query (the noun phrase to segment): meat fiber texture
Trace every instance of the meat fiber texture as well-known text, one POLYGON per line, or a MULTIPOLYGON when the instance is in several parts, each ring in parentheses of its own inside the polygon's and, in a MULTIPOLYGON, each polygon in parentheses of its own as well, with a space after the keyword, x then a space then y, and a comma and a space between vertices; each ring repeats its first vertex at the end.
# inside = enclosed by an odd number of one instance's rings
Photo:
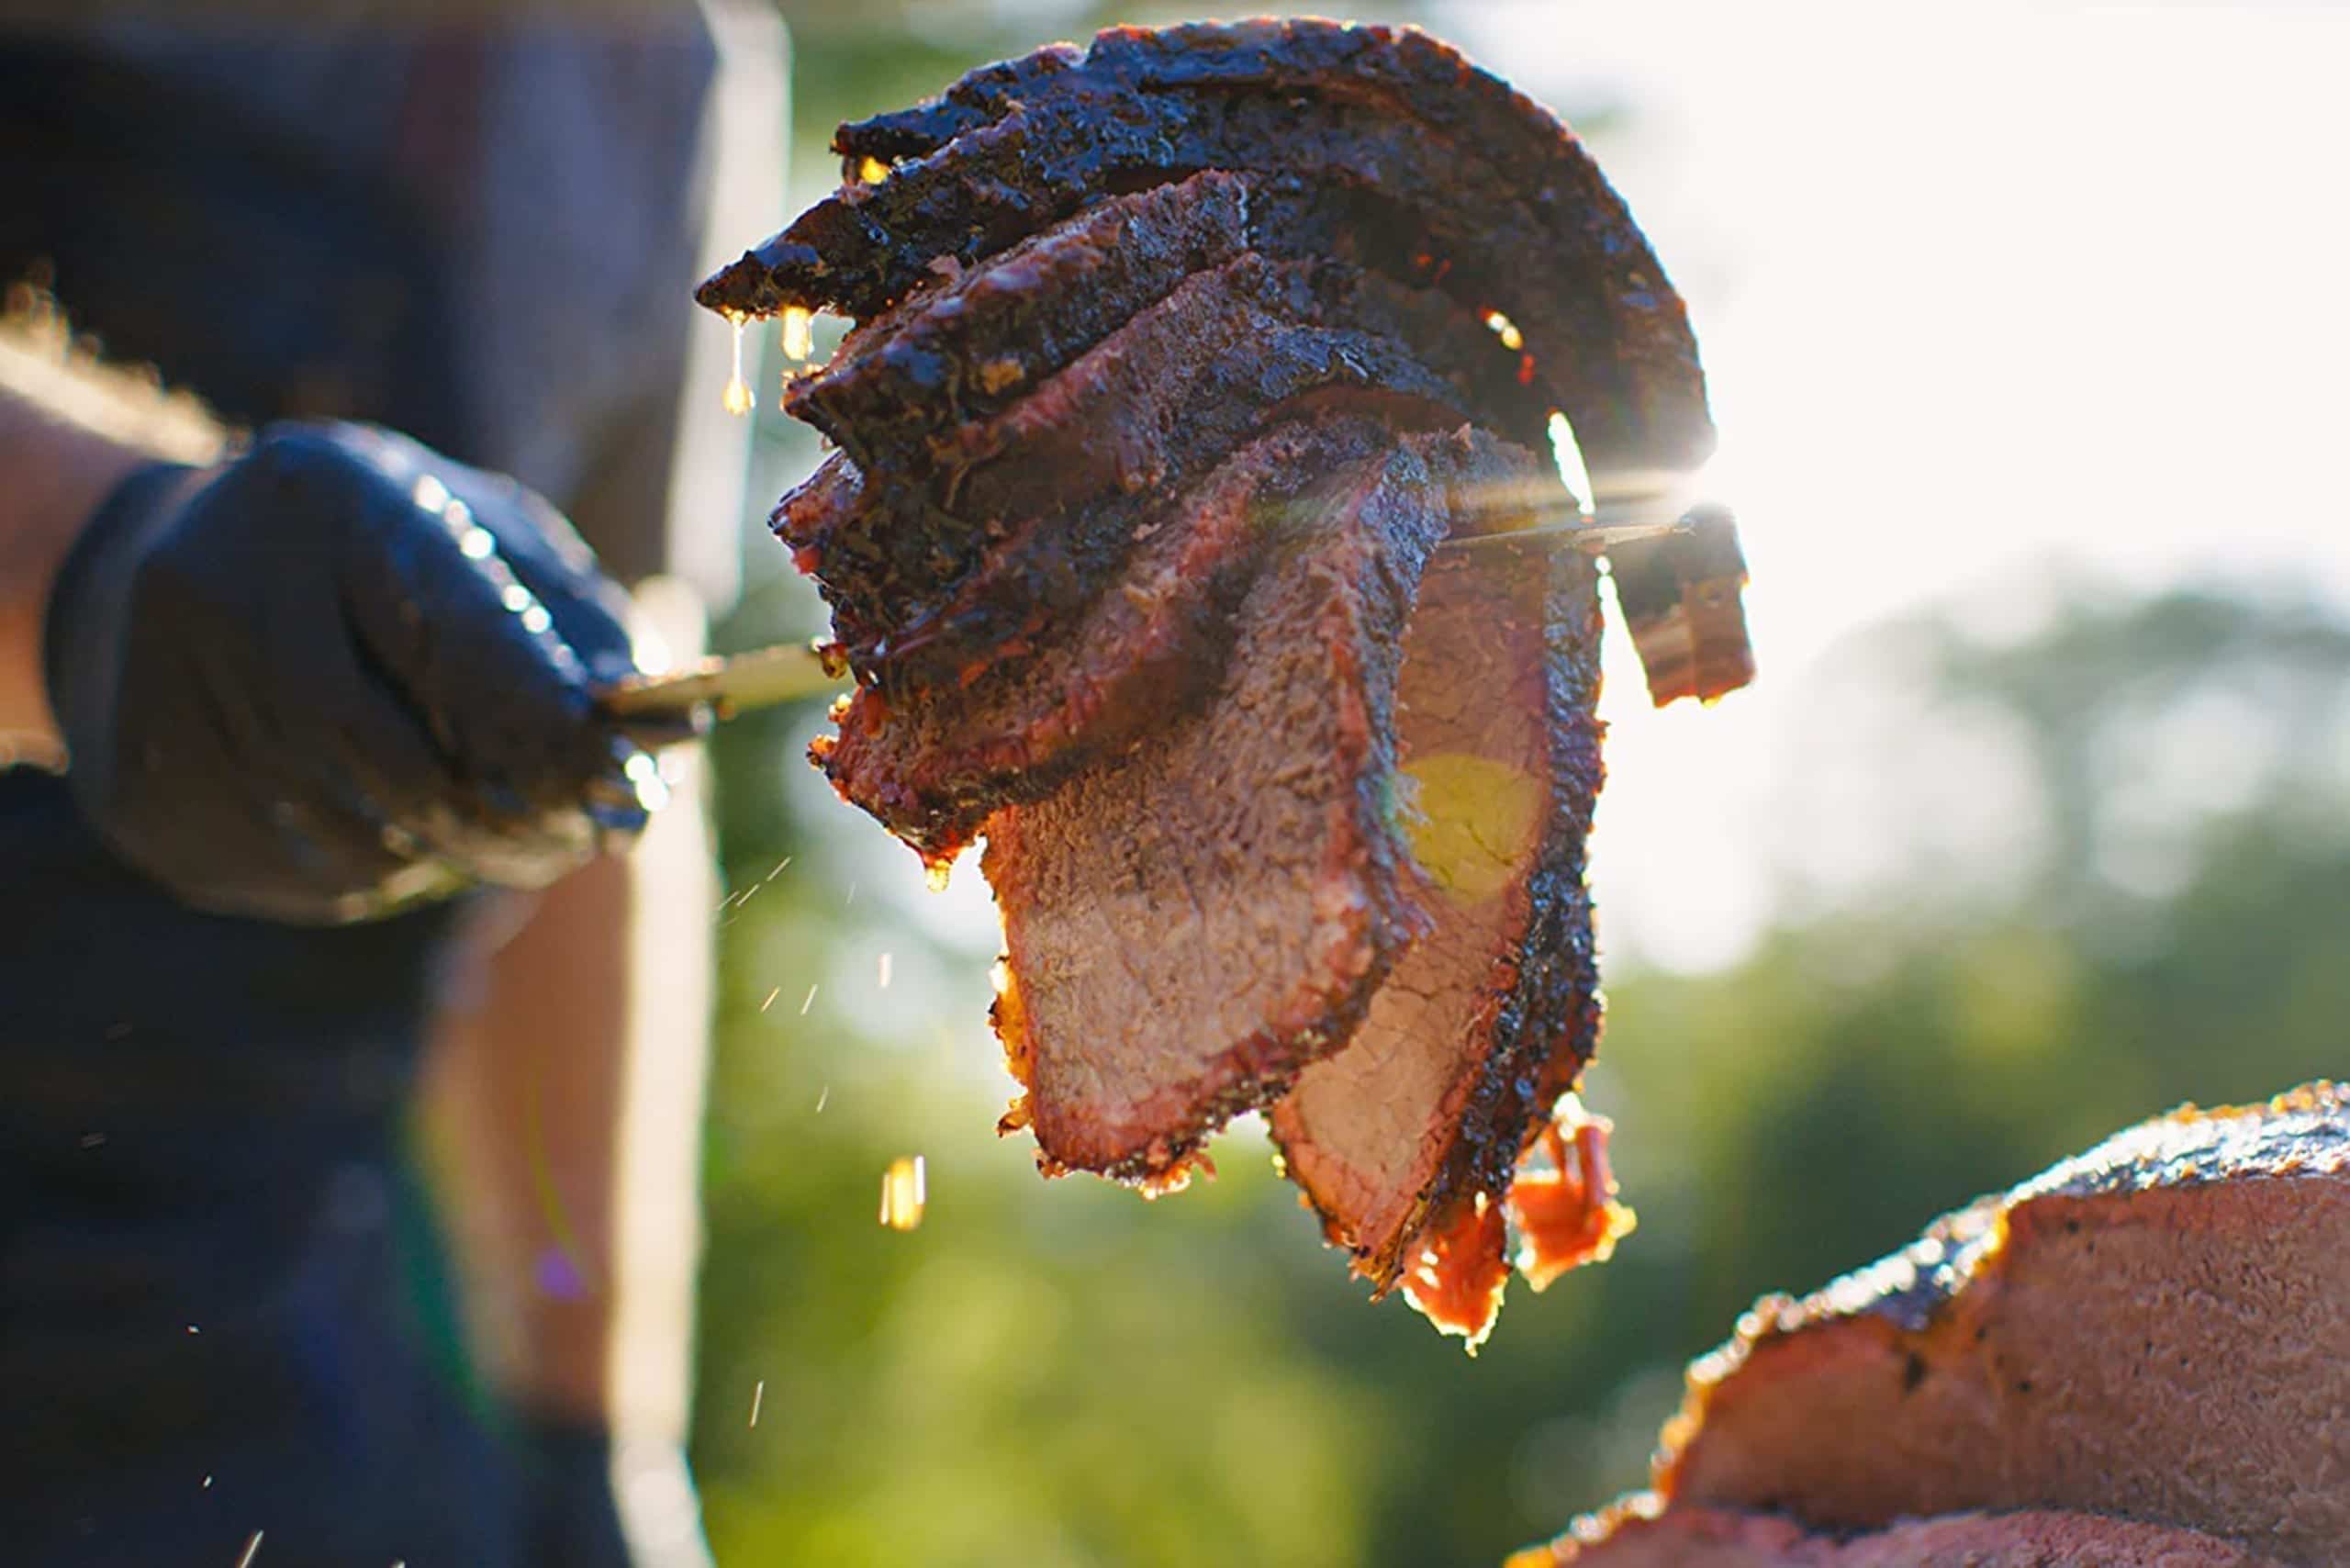
MULTIPOLYGON (((1622 205, 1558 120, 1420 33, 1306 21, 1117 31, 975 73, 928 105, 841 129, 844 188, 703 286, 702 301, 734 317, 823 308, 859 318, 832 361, 789 380, 785 403, 839 450, 777 510, 776 529, 830 603, 838 652, 858 680, 812 755, 837 789, 939 868, 979 839, 1006 931, 993 1018, 1021 1092, 1003 1125, 1033 1131, 1046 1171, 1092 1170, 1160 1193, 1186 1181, 1207 1137, 1240 1112, 1267 1110, 1288 1171, 1360 1275, 1477 1344, 1499 1305, 1513 1223, 1533 1283, 1607 1250, 1629 1223, 1573 1091, 1600 1018, 1583 850, 1599 781, 1596 566, 1585 554, 1508 536, 1576 513, 1550 442, 1572 418, 1603 506, 1652 499, 1703 459, 1712 436, 1686 316, 1622 205)), ((1739 549, 1727 519, 1697 520, 1684 534, 1617 555, 1654 697, 1717 696, 1748 678, 1739 549)))
MULTIPOLYGON (((2254 1107, 2183 1111, 2143 1124, 2015 1189, 1937 1221, 1914 1246, 1805 1300, 1766 1297, 1741 1321, 1734 1339, 1692 1367, 1687 1406, 1666 1428, 1652 1493, 1583 1522, 1550 1551, 1561 1563, 1847 1562, 1774 1543, 1772 1529, 1847 1538, 1942 1515, 1999 1513, 1970 1529, 1990 1562, 2340 1564, 2350 1558, 2350 1094, 2320 1083, 2254 1107), (2012 1521, 2051 1516, 2083 1521, 2044 1540, 2012 1521), (1723 1532, 1718 1521, 1744 1515, 1777 1518, 1723 1532)), ((1919 1555, 1885 1561, 1977 1561, 1919 1555)))

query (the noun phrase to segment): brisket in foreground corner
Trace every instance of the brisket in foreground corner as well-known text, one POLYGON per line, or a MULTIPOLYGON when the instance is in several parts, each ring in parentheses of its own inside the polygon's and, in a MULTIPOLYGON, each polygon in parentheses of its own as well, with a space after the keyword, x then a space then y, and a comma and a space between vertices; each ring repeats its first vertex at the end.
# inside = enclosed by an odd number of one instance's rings
POLYGON ((1730 1340, 1690 1366, 1684 1406, 1663 1426, 1651 1488, 1579 1519, 1555 1541, 1513 1557, 1510 1568, 1881 1568, 1942 1562, 2032 1568, 2056 1563, 2135 1568, 2332 1568, 2350 1560, 2350 1087, 2315 1082, 2257 1105, 2180 1110, 2139 1125, 2012 1189, 1938 1219, 1917 1242, 1802 1299, 1767 1295, 1740 1317, 1730 1340))

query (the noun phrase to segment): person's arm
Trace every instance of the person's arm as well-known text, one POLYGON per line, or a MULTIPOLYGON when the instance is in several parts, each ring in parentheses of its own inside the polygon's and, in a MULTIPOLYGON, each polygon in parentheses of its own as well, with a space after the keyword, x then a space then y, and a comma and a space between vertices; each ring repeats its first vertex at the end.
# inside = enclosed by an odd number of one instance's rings
POLYGON ((653 822, 629 857, 593 864, 541 894, 485 915, 466 982, 443 1015, 426 1086, 438 1165, 466 1276, 475 1348, 500 1396, 524 1417, 555 1468, 542 1554, 545 1561, 591 1563, 604 1487, 618 1500, 636 1563, 651 1568, 708 1563, 683 1461, 699 1227, 699 1136, 711 980, 710 921, 682 912, 712 910, 720 898, 700 793, 699 752, 671 753, 677 799, 653 822))
MULTIPOLYGON (((450 869, 434 890, 487 881, 544 889, 480 901, 473 998, 458 1008, 436 1055, 467 1114, 459 1137, 470 1226, 506 1257, 500 1391, 523 1420, 532 1560, 591 1568, 621 1550, 609 1479, 617 1433, 620 1462, 661 1483, 637 1491, 686 1498, 665 1534, 699 1544, 682 1468, 683 1361, 654 1368, 654 1407, 625 1392, 643 1369, 614 1363, 623 1308, 642 1313, 646 1293, 622 1294, 617 1185, 644 1158, 622 1109, 632 1076, 688 1081, 698 1107, 707 950, 646 964, 642 883, 701 906, 715 899, 699 814, 688 812, 633 861, 547 842, 546 827, 579 815, 633 836, 660 790, 649 765, 592 712, 588 685, 633 668, 619 596, 554 510, 517 485, 454 464, 386 431, 337 424, 272 426, 222 463, 229 432, 146 380, 69 351, 60 318, 18 311, 0 327, 0 720, 12 750, 62 766, 94 823, 190 903, 281 919, 335 919, 414 869, 450 869), (254 855, 218 847, 238 831, 254 855), (172 810, 141 807, 160 789, 172 810)), ((690 1137, 659 1190, 669 1222, 692 1214, 690 1137)), ((691 1265, 650 1268, 654 1296, 683 1297, 691 1265)), ((683 1355, 681 1312, 638 1341, 683 1355)))
POLYGON ((8 362, 5 615, 0 676, 15 749, 62 755, 77 807, 115 855, 196 908, 303 924, 361 921, 473 886, 542 887, 643 827, 661 791, 651 759, 597 710, 598 687, 635 673, 622 597, 565 521, 532 491, 377 427, 327 421, 274 423, 209 468, 109 418, 127 399, 100 396, 108 375, 80 360, 26 353, 8 362))
POLYGON ((44 682, 41 644, 44 612, 55 575, 84 523, 130 471, 159 458, 203 465, 218 458, 223 444, 223 432, 190 399, 165 397, 138 374, 107 368, 74 349, 63 317, 28 293, 13 300, 0 321, 0 474, 7 477, 0 486, 0 763, 25 757, 53 762, 63 750, 44 682))

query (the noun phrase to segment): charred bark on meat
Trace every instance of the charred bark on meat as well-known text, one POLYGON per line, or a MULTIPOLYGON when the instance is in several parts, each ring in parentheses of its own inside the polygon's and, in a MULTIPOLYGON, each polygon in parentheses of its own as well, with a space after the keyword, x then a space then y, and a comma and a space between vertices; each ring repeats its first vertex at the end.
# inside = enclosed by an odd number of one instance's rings
MULTIPOLYGON (((977 666, 1013 650, 1095 596, 1152 511, 1253 435, 1296 413, 1302 398, 1348 394, 1382 399, 1417 428, 1476 420, 1523 443, 1543 442, 1547 412, 1516 383, 1513 355, 1440 297, 1336 263, 1279 262, 1248 252, 1188 277, 1049 375, 1032 378, 1010 350, 986 363, 1020 365, 1026 397, 961 396, 974 418, 931 428, 920 444, 860 459, 854 446, 785 506, 779 522, 834 606, 836 635, 864 682, 891 689, 968 680, 977 666), (846 482, 839 466, 890 474, 886 488, 846 482)), ((932 400, 925 386, 897 384, 888 397, 912 404, 932 400)), ((884 368, 843 382, 903 383, 884 368)), ((1058 296, 1026 301, 1030 315, 1054 311, 1058 296)))
MULTIPOLYGON (((1033 1130, 1047 1173, 1087 1169, 1159 1191, 1182 1182, 1206 1137, 1240 1111, 1268 1109, 1289 1172, 1378 1294, 1395 1287, 1475 1347, 1498 1303, 1513 1176, 1592 1055, 1600 1017, 1583 851, 1599 784, 1596 568, 1578 552, 1503 542, 1441 553, 1441 541, 1559 520, 1574 507, 1547 451, 1556 416, 1571 418, 1603 506, 1652 498, 1711 448, 1702 377, 1682 306, 1617 197, 1557 118, 1418 32, 1296 20, 1112 32, 975 72, 931 102, 840 129, 844 188, 702 287, 703 302, 735 317, 824 308, 860 318, 833 362, 789 381, 785 404, 840 449, 776 510, 775 528, 831 606, 835 641, 860 684, 811 753, 838 790, 937 865, 981 836, 1008 945, 993 1018, 1022 1093, 1004 1126, 1033 1130)), ((1725 519, 1617 555, 1617 586, 1658 698, 1719 695, 1751 671, 1736 596, 1745 568, 1725 519)), ((1541 1187, 1558 1242, 1531 1271, 1538 1282, 1620 1233, 1590 1123, 1591 1170, 1541 1187)))
POLYGON ((974 73, 931 104, 843 128, 834 142, 853 171, 842 192, 705 284, 699 297, 711 308, 757 316, 797 306, 869 317, 904 298, 943 258, 968 266, 1102 198, 1212 169, 1288 174, 1319 184, 1374 186, 1409 207, 1431 271, 1474 313, 1501 309, 1523 329, 1529 350, 1576 427, 1596 480, 1606 487, 1693 467, 1712 449, 1712 429, 1686 314, 1628 210, 1567 129, 1546 110, 1418 31, 1297 20, 1105 31, 1080 58, 1063 45, 1023 62, 974 73), (868 157, 891 166, 878 185, 863 185, 856 172, 868 157))

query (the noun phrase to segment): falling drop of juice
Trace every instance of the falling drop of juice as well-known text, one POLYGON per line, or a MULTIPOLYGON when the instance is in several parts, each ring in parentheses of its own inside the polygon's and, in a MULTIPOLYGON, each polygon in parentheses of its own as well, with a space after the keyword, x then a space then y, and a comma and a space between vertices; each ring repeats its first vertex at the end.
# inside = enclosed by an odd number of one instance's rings
POLYGON ((744 373, 743 355, 744 327, 743 319, 737 317, 733 321, 732 372, 723 393, 723 404, 729 413, 740 417, 749 413, 753 406, 753 394, 744 373))
POLYGON ((808 360, 812 351, 812 313, 805 308, 792 306, 784 309, 781 318, 781 347, 786 356, 796 362, 808 360))
POLYGON ((924 1158, 920 1156, 896 1158, 883 1174, 878 1220, 882 1226, 894 1230, 910 1231, 920 1226, 926 1204, 926 1177, 924 1158))

